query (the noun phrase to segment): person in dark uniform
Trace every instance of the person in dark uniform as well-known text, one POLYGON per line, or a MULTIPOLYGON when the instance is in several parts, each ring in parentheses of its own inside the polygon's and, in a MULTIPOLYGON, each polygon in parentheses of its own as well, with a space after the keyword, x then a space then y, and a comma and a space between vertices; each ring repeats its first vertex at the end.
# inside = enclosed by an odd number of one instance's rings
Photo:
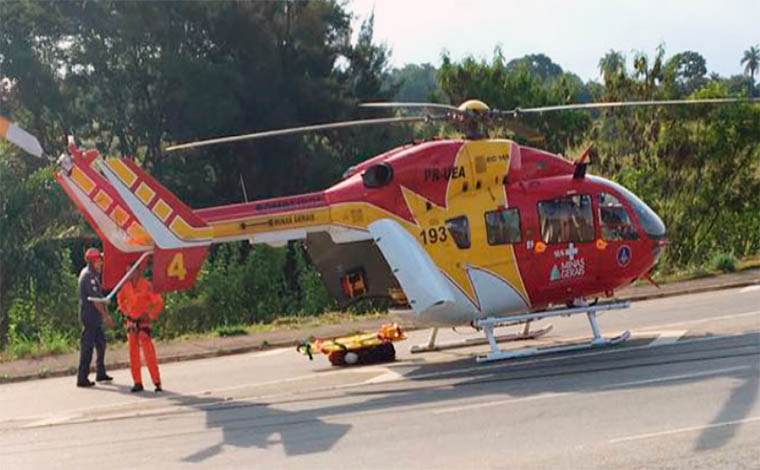
POLYGON ((79 302, 79 317, 83 327, 80 345, 80 357, 77 382, 77 387, 90 387, 96 384, 89 380, 89 374, 93 348, 97 351, 96 365, 97 369, 96 378, 98 382, 113 380, 106 373, 104 360, 106 345, 106 340, 103 328, 103 321, 109 329, 114 325, 114 321, 108 314, 104 304, 89 301, 87 297, 103 297, 101 290, 99 278, 103 263, 101 253, 95 248, 88 248, 85 254, 87 266, 80 271, 78 286, 79 302))

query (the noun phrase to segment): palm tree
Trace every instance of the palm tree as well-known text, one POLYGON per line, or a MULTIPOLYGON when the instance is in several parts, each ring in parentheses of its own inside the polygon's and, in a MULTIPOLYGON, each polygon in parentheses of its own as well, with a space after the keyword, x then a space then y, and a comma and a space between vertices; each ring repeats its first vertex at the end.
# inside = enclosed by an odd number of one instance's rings
POLYGON ((753 78, 757 72, 760 67, 760 47, 757 45, 751 46, 748 50, 744 51, 744 55, 740 63, 744 65, 744 73, 748 75, 753 78))
POLYGON ((625 74, 625 57, 620 51, 610 50, 599 62, 598 66, 605 82, 605 83, 609 83, 615 76, 619 76, 625 74))

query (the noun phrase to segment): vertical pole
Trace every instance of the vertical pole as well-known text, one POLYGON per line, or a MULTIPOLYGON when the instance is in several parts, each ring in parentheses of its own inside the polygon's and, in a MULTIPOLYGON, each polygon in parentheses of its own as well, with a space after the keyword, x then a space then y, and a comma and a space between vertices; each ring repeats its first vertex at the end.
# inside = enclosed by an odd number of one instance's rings
POLYGON ((436 327, 432 328, 431 333, 429 337, 427 345, 427 349, 432 349, 435 345, 438 329, 439 328, 436 327))
POLYGON ((596 313, 593 309, 587 312, 587 316, 591 326, 592 330, 594 336, 593 343, 599 343, 602 339, 598 326, 596 318, 596 313))
POLYGON ((530 334, 530 325, 532 321, 533 320, 529 320, 527 321, 526 321, 522 334, 523 337, 528 337, 530 334))
POLYGON ((496 354, 500 352, 493 333, 493 327, 491 326, 486 326, 485 325, 484 330, 485 333, 493 354, 496 354))

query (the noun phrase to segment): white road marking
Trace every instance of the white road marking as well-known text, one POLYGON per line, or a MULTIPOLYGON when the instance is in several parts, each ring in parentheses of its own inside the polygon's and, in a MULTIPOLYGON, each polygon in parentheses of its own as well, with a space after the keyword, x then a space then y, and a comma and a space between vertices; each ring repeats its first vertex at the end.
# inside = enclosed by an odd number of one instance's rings
POLYGON ((743 288, 738 292, 740 293, 744 293, 751 292, 755 291, 760 290, 760 285, 751 285, 753 286, 748 286, 743 288))
POLYGON ((366 380, 363 384, 376 384, 395 381, 400 381, 405 379, 405 376, 397 371, 387 368, 378 368, 382 373, 379 375, 370 379, 366 380))
POLYGON ((652 438, 675 434, 702 430, 712 428, 728 426, 759 421, 760 421, 760 416, 751 417, 739 420, 721 422, 711 424, 680 428, 658 432, 630 436, 612 439, 607 442, 613 444, 630 441, 652 438))
POLYGON ((678 341, 688 330, 665 330, 659 332, 659 336, 653 341, 649 343, 649 347, 661 346, 674 343, 678 341))
MULTIPOLYGON (((488 407, 532 401, 576 395, 592 393, 595 391, 584 390, 577 392, 566 392, 539 394, 528 397, 513 398, 482 403, 478 403, 453 407, 441 408, 433 410, 432 414, 442 414, 473 410, 488 407)), ((689 374, 685 374, 635 381, 615 383, 601 387, 602 391, 596 393, 601 394, 613 393, 614 391, 606 389, 669 381, 674 381, 692 378, 712 375, 740 370, 754 368, 754 366, 737 366, 728 368, 716 369, 689 374)))
POLYGON ((601 388, 615 388, 619 387, 641 385, 660 382, 687 379, 712 375, 746 369, 753 368, 753 366, 736 366, 722 369, 716 369, 688 374, 677 375, 664 377, 619 383, 604 386, 601 388))
POLYGON ((487 407, 525 402, 531 401, 535 401, 572 395, 577 395, 579 392, 564 392, 560 393, 550 393, 533 395, 533 396, 502 400, 452 407, 435 409, 431 412, 435 415, 465 411, 467 411, 487 407))
POLYGON ((697 324, 713 322, 721 320, 726 320, 750 316, 755 316, 760 315, 760 310, 755 311, 736 314, 728 315, 692 320, 683 321, 659 325, 654 325, 642 328, 639 332, 655 330, 661 328, 669 328, 679 326, 697 324))

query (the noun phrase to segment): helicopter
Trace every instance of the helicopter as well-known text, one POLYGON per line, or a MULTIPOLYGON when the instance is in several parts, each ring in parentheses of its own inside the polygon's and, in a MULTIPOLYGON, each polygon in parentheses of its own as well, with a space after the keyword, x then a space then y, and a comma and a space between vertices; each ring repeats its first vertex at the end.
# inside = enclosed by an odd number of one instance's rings
MULTIPOLYGON (((102 240, 104 249, 103 287, 112 290, 108 296, 90 300, 107 303, 144 258, 153 258, 153 287, 158 293, 191 288, 212 244, 246 240, 253 244, 281 245, 301 240, 333 297, 343 303, 366 297, 388 297, 419 321, 433 327, 428 343, 411 348, 413 353, 463 345, 435 343, 438 328, 469 325, 483 331, 490 349, 478 362, 616 344, 630 338, 628 330, 614 337, 603 337, 597 322, 597 312, 629 307, 626 301, 587 302, 587 298, 612 297, 616 291, 648 276, 667 246, 666 228, 659 216, 636 195, 613 181, 587 173, 589 149, 572 162, 556 154, 500 138, 488 138, 486 127, 495 121, 530 139, 537 134, 520 121, 523 116, 567 110, 746 102, 750 99, 715 99, 584 103, 500 111, 474 99, 457 106, 433 103, 365 103, 368 108, 402 108, 423 114, 328 123, 205 140, 167 147, 167 152, 229 142, 360 126, 423 122, 449 122, 463 130, 464 137, 416 142, 394 148, 347 169, 341 180, 323 191, 199 209, 188 207, 130 158, 102 157, 97 150, 79 149, 72 141, 57 161, 56 180, 102 240), (589 342, 567 346, 501 351, 497 343, 503 340, 533 338, 549 332, 551 325, 531 332, 530 324, 540 319, 586 313, 593 336, 589 342), (517 335, 496 336, 494 328, 513 325, 524 328, 517 335)), ((0 135, 38 157, 43 154, 37 139, 0 117, 0 135)))

